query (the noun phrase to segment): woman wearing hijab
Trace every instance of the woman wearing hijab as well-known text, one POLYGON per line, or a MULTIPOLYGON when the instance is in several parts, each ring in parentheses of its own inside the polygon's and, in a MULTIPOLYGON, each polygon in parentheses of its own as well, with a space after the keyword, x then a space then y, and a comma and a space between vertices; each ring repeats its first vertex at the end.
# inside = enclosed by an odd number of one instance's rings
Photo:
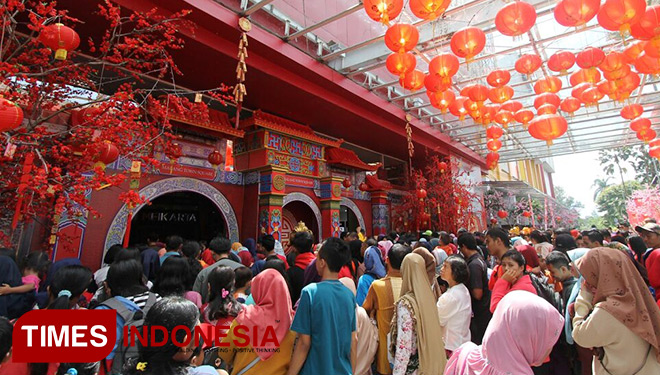
POLYGON ((390 240, 383 240, 378 242, 378 248, 380 249, 381 253, 382 259, 387 259, 387 255, 393 244, 390 240))
MULTIPOLYGON (((357 364, 354 375, 372 375, 371 366, 378 348, 378 330, 375 324, 371 320, 363 307, 356 304, 357 345, 351 348, 356 351, 357 364)), ((345 277, 338 280, 345 286, 355 295, 356 289, 354 281, 350 278, 345 277)))
POLYGON ((231 374, 254 375, 283 375, 287 372, 293 349, 295 334, 290 329, 294 314, 287 285, 281 274, 274 269, 265 269, 253 279, 251 289, 255 305, 246 305, 233 322, 227 335, 222 340, 228 347, 218 352, 219 356, 233 367, 231 374), (237 326, 244 326, 248 329, 247 333, 252 340, 254 330, 257 330, 257 342, 250 340, 249 347, 240 348, 235 346, 235 342, 244 342, 246 332, 242 329, 237 332, 237 326), (265 336, 267 327, 273 327, 275 336, 279 347, 272 341, 272 332, 265 336))
POLYGON ((249 268, 251 268, 254 262, 254 260, 247 247, 243 246, 240 246, 237 251, 238 251, 238 255, 241 260, 241 263, 245 266, 249 268))
POLYGON ((585 280, 575 304, 575 316, 573 320, 573 340, 582 347, 595 348, 596 354, 593 363, 594 375, 643 375, 660 374, 660 311, 639 273, 635 268, 633 263, 623 251, 614 251, 609 248, 597 248, 591 250, 577 261, 577 267, 585 280))
POLYGON ((446 357, 437 353, 444 353, 443 337, 434 295, 430 288, 428 278, 424 275, 426 268, 425 260, 420 254, 412 253, 405 256, 401 267, 402 279, 401 295, 396 304, 390 332, 391 339, 390 352, 394 360, 393 375, 437 375, 443 372, 446 362, 446 357))
POLYGON ((369 246, 365 252, 364 259, 365 272, 359 279, 357 289, 356 302, 361 306, 366 298, 367 294, 372 283, 376 280, 385 277, 386 273, 385 267, 381 257, 381 253, 378 248, 374 246, 369 246))
POLYGON ((243 243, 243 244, 248 250, 252 256, 255 261, 259 259, 265 259, 265 257, 261 254, 257 254, 256 247, 256 241, 252 238, 247 238, 243 243), (258 255, 262 255, 259 258, 258 255))
POLYGON ((524 291, 512 291, 503 298, 500 303, 501 308, 497 309, 491 320, 485 333, 482 345, 478 346, 471 342, 467 342, 454 352, 447 365, 444 375, 532 375, 533 371, 531 367, 541 365, 548 356, 561 333, 564 320, 560 313, 551 305, 541 298, 524 291))
POLYGON ((424 248, 418 248, 413 251, 413 253, 420 255, 424 260, 426 272, 429 280, 434 297, 433 303, 436 303, 442 292, 436 278, 436 265, 435 258, 431 252, 424 248))

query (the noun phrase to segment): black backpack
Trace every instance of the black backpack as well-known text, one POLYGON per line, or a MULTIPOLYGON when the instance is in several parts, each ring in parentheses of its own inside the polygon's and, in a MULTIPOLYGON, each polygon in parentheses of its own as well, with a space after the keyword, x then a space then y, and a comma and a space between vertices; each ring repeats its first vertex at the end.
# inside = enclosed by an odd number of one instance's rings
POLYGON ((529 274, 530 278, 538 296, 544 299, 548 302, 554 307, 562 314, 563 308, 563 302, 559 293, 555 292, 554 289, 540 279, 540 278, 533 274, 529 274))
MULTIPOLYGON (((127 308, 125 304, 116 298, 110 298, 101 304, 115 311, 124 321, 124 326, 128 328, 130 334, 130 327, 136 327, 141 333, 141 329, 144 324, 144 319, 149 310, 157 302, 157 295, 153 293, 149 292, 148 298, 144 307, 140 310, 134 311, 127 308)), ((131 360, 137 359, 139 355, 138 350, 138 345, 124 346, 122 333, 117 339, 117 346, 113 360, 112 366, 108 374, 111 375, 118 375, 123 373, 123 368, 126 363, 131 360)))

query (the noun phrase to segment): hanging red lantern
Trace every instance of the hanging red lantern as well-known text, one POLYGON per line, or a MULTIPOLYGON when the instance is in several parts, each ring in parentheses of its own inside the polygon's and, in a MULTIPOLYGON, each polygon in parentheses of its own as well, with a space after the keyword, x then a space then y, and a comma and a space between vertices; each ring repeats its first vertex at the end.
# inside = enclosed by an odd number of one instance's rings
MULTIPOLYGON (((633 120, 637 118, 643 114, 644 110, 642 105, 635 103, 634 104, 630 104, 623 107, 620 112, 621 117, 628 120, 633 120)), ((650 126, 650 121, 649 124, 650 126)))
POLYGON ((178 143, 174 142, 169 145, 169 147, 166 147, 165 152, 166 157, 169 159, 171 163, 175 163, 182 155, 183 157, 183 152, 181 147, 178 143))
POLYGON ((660 74, 660 59, 649 56, 644 52, 636 60, 634 66, 637 72, 643 74, 647 74, 656 75, 660 74))
POLYGON ((216 168, 223 163, 224 159, 222 155, 218 150, 214 150, 208 155, 207 159, 210 164, 215 168, 216 168))
POLYGON ((574 65, 576 60, 575 56, 572 52, 566 51, 559 51, 550 56, 548 60, 547 65, 549 69, 556 72, 560 72, 561 75, 565 75, 570 68, 574 65))
POLYGON ((424 82, 426 75, 422 72, 418 70, 414 70, 411 72, 406 74, 403 79, 400 79, 399 82, 402 87, 411 91, 415 91, 420 89, 424 86, 424 82))
POLYGON ((648 143, 655 138, 656 138, 656 132, 652 129, 643 129, 637 132, 637 138, 642 141, 646 143, 648 143))
POLYGON ((565 98, 561 101, 560 108, 562 111, 571 115, 580 108, 581 104, 580 100, 577 99, 573 97, 568 97, 566 98, 565 98))
POLYGON ((451 78, 447 77, 443 77, 433 74, 424 76, 424 85, 429 92, 440 92, 448 90, 451 86, 452 82, 451 83, 451 78))
POLYGON ((537 16, 535 8, 528 3, 521 1, 513 1, 501 8, 498 12, 495 19, 495 25, 498 31, 504 35, 513 37, 521 35, 529 31, 536 21, 537 16))
POLYGON ((601 6, 597 16, 598 22, 601 26, 607 30, 621 32, 622 34, 630 32, 631 25, 637 23, 644 15, 646 8, 646 2, 643 0, 606 0, 601 6))
POLYGON ((488 98, 494 103, 503 103, 511 99, 514 94, 514 89, 509 86, 503 86, 499 87, 496 87, 489 90, 488 98))
POLYGON ((518 73, 528 75, 532 74, 541 67, 542 63, 542 59, 538 55, 532 54, 526 54, 519 57, 515 63, 515 69, 518 73))
POLYGON ((582 101, 582 95, 584 91, 591 88, 596 86, 589 83, 582 83, 578 85, 577 85, 573 88, 571 92, 571 96, 581 101, 582 101))
POLYGON ((501 105, 501 110, 506 110, 511 112, 514 113, 523 108, 522 104, 520 102, 511 100, 505 103, 501 105))
POLYGON ((458 57, 464 58, 468 61, 472 60, 472 58, 481 52, 485 46, 486 40, 485 34, 481 29, 474 27, 468 27, 457 31, 453 35, 450 42, 451 51, 458 57))
POLYGON ((632 93, 635 89, 639 87, 641 80, 640 75, 634 72, 630 72, 627 76, 617 81, 616 80, 617 86, 620 91, 632 93))
POLYGON ((555 114, 557 113, 557 107, 551 104, 543 104, 537 108, 537 113, 538 115, 555 114))
POLYGON ((651 141, 649 143, 649 155, 660 160, 660 139, 655 139, 651 141))
POLYGON ((480 123, 481 123, 481 109, 484 105, 479 105, 468 98, 464 103, 464 107, 466 110, 467 114, 468 114, 472 117, 475 122, 480 123))
POLYGON ((534 113, 530 110, 526 109, 522 109, 514 113, 515 120, 522 124, 524 128, 527 128, 529 122, 534 118, 534 113))
POLYGON ((492 139, 487 142, 487 146, 488 150, 493 151, 491 152, 496 152, 501 149, 502 145, 502 142, 498 139, 492 139))
POLYGON ((419 33, 417 29, 414 25, 398 23, 400 24, 395 24, 389 27, 386 32, 384 38, 387 48, 396 53, 401 53, 408 52, 416 46, 419 40, 419 33))
POLYGON ((599 69, 604 72, 610 72, 615 71, 621 69, 626 65, 624 55, 618 52, 612 51, 606 55, 603 61, 599 66, 599 69))
MULTIPOLYGON (((604 80, 597 83, 598 90, 602 93, 606 95, 611 96, 617 91, 617 83, 613 81, 608 81, 604 80)), ((585 85, 581 84, 576 86, 584 87, 583 91, 592 86, 592 85, 588 83, 585 85)), ((572 96, 577 98, 581 97, 581 93, 575 93, 577 94, 572 96)))
POLYGON ((612 71, 605 71, 603 74, 604 78, 611 81, 616 81, 623 78, 628 75, 631 71, 631 69, 629 65, 625 64, 620 69, 612 71))
POLYGON ((489 90, 488 87, 480 84, 475 84, 477 85, 473 85, 468 95, 470 99, 480 105, 485 101, 488 99, 489 90))
POLYGON ((113 143, 109 141, 104 141, 101 146, 98 152, 95 156, 94 160, 96 163, 95 167, 99 167, 105 171, 106 165, 110 164, 117 160, 119 156, 119 151, 117 147, 113 143))
POLYGON ((562 82, 560 78, 553 76, 549 76, 538 80, 534 85, 534 90, 537 95, 545 92, 556 93, 560 91, 562 87, 562 82))
POLYGON ((536 117, 535 119, 531 121, 528 129, 531 136, 537 139, 547 141, 548 146, 552 145, 554 139, 558 138, 564 134, 567 130, 568 126, 566 119, 560 115, 554 114, 549 114, 536 117))
POLYGON ((556 4, 554 11, 554 15, 557 22, 561 25, 568 27, 578 27, 584 25, 596 16, 600 7, 600 0, 563 0, 556 4))
POLYGON ((0 97, 0 132, 3 132, 13 130, 19 127, 22 123, 24 117, 22 109, 16 104, 10 101, 0 97))
POLYGON ((498 139, 502 137, 503 133, 503 129, 499 127, 494 125, 487 128, 486 133, 488 139, 498 139))
POLYGON ((72 29, 60 23, 57 23, 46 26, 41 32, 38 38, 39 41, 52 50, 55 51, 55 59, 60 60, 66 60, 68 53, 69 52, 77 49, 80 43, 80 39, 77 33, 72 29))
POLYGON ((635 39, 642 40, 649 40, 657 36, 660 36, 660 5, 654 5, 646 8, 644 15, 641 18, 638 23, 632 25, 631 33, 635 39))
POLYGON ((514 116, 512 112, 505 110, 500 109, 500 110, 496 115, 494 121, 506 128, 508 127, 508 124, 514 121, 514 116))
POLYGON ((496 116, 500 109, 500 105, 496 104, 488 104, 483 106, 481 110, 481 114, 482 124, 484 125, 488 125, 493 121, 494 121, 496 116))
POLYGON ((446 162, 442 161, 438 163, 438 168, 440 173, 444 173, 446 172, 448 168, 448 164, 446 162))
POLYGON ((416 195, 419 200, 422 200, 426 198, 427 196, 427 191, 424 189, 421 188, 416 191, 416 195))
POLYGON ((342 182, 343 187, 347 189, 348 189, 352 186, 352 182, 351 181, 347 176, 342 182))
POLYGON ((365 10, 368 16, 375 21, 388 25, 389 21, 395 19, 401 12, 403 8, 403 0, 364 0, 363 3, 365 10))
POLYGON ((630 124, 630 129, 635 132, 639 132, 643 130, 651 129, 652 124, 649 118, 638 118, 633 120, 632 120, 630 124))
POLYGON ((573 86, 575 86, 581 83, 587 82, 595 84, 600 81, 601 77, 600 72, 596 69, 580 69, 570 75, 569 83, 573 86))
POLYGON ((467 115, 467 111, 464 106, 465 103, 468 98, 464 96, 458 96, 449 106, 448 108, 451 114, 459 118, 460 121, 463 121, 466 115, 467 115))
POLYGON ((499 210, 497 213, 498 217, 502 219, 504 219, 508 217, 508 212, 503 210, 499 210))
POLYGON ((413 71, 416 66, 416 59, 414 55, 410 53, 394 53, 387 57, 386 63, 386 67, 389 72, 402 78, 408 73, 413 71))
POLYGON ((579 67, 584 69, 588 69, 598 67, 603 61, 605 57, 605 53, 600 48, 592 47, 588 47, 576 55, 576 62, 579 67))
POLYGON ((653 58, 660 58, 660 35, 659 37, 655 37, 647 42, 645 46, 644 51, 647 55, 653 58))
POLYGON ((489 170, 493 170, 497 168, 500 157, 499 153, 491 152, 487 154, 486 159, 486 164, 489 170))
POLYGON ((368 186, 365 182, 361 182, 363 183, 360 183, 358 187, 360 191, 366 191, 368 190, 368 186))
POLYGON ((548 92, 540 94, 535 98, 534 103, 534 107, 538 110, 539 107, 545 104, 550 104, 552 105, 556 108, 560 106, 561 102, 561 100, 557 94, 551 93, 546 93, 548 92))
POLYGON ((511 76, 508 70, 495 70, 487 75, 487 82, 490 86, 497 87, 501 87, 507 84, 510 80, 511 76))
POLYGON ((429 63, 429 75, 437 75, 444 78, 450 78, 454 76, 458 71, 459 67, 459 61, 457 57, 451 54, 447 53, 443 53, 433 58, 429 63))
POLYGON ((596 87, 593 86, 583 91, 582 95, 581 95, 580 99, 587 107, 590 106, 597 105, 598 101, 600 101, 605 95, 596 87))
POLYGON ((530 218, 532 215, 532 213, 528 211, 523 211, 522 216, 528 218, 530 218))
POLYGON ((450 4, 451 0, 410 0, 409 5, 412 12, 416 17, 427 20, 434 20, 441 16, 446 10, 450 4))
POLYGON ((625 62, 628 64, 634 64, 635 61, 640 55, 644 50, 646 43, 645 41, 639 41, 629 45, 629 46, 624 49, 623 53, 625 62))
POLYGON ((446 113, 449 107, 455 100, 455 96, 454 92, 450 90, 439 92, 426 92, 429 98, 432 106, 440 110, 442 114, 446 113))

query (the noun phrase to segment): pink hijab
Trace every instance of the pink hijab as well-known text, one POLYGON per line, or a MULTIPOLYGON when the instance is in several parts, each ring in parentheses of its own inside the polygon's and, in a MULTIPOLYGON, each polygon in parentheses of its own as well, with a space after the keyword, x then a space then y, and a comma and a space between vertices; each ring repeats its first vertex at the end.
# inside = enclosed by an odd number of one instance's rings
MULTIPOLYGON (((279 343, 282 343, 289 331, 294 315, 291 300, 286 282, 280 273, 273 269, 266 269, 260 273, 252 280, 251 289, 255 305, 249 305, 245 306, 235 319, 238 324, 247 326, 250 333, 256 326, 260 332, 265 332, 265 327, 271 324, 275 329, 275 334, 279 343)), ((263 360, 268 360, 275 352, 276 346, 273 342, 268 342, 266 346, 252 345, 259 357, 263 360), (264 351, 259 349, 270 349, 264 351)), ((257 341, 261 342, 263 337, 259 337, 257 341)))
POLYGON ((383 241, 378 242, 378 247, 380 250, 382 255, 382 259, 387 259, 387 258, 389 251, 393 245, 392 241, 387 240, 383 240, 383 241))
POLYGON ((502 299, 489 324, 484 337, 483 345, 478 346, 470 342, 463 345, 454 352, 447 365, 444 375, 533 375, 531 366, 540 365, 549 354, 561 333, 564 320, 560 313, 546 301, 525 291, 511 291, 502 299))

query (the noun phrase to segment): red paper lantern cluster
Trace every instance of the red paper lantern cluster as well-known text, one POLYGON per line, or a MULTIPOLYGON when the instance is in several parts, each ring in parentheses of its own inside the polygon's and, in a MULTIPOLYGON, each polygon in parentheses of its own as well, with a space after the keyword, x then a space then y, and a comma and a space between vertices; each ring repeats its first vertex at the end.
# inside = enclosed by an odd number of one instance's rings
POLYGON ((16 104, 10 101, 0 97, 0 132, 9 131, 15 129, 20 126, 22 122, 24 117, 22 109, 16 104))
POLYGON ((40 34, 38 40, 46 46, 55 52, 55 59, 60 60, 66 60, 68 53, 69 52, 77 49, 80 43, 80 39, 77 33, 72 29, 60 23, 52 24, 45 27, 40 34))

